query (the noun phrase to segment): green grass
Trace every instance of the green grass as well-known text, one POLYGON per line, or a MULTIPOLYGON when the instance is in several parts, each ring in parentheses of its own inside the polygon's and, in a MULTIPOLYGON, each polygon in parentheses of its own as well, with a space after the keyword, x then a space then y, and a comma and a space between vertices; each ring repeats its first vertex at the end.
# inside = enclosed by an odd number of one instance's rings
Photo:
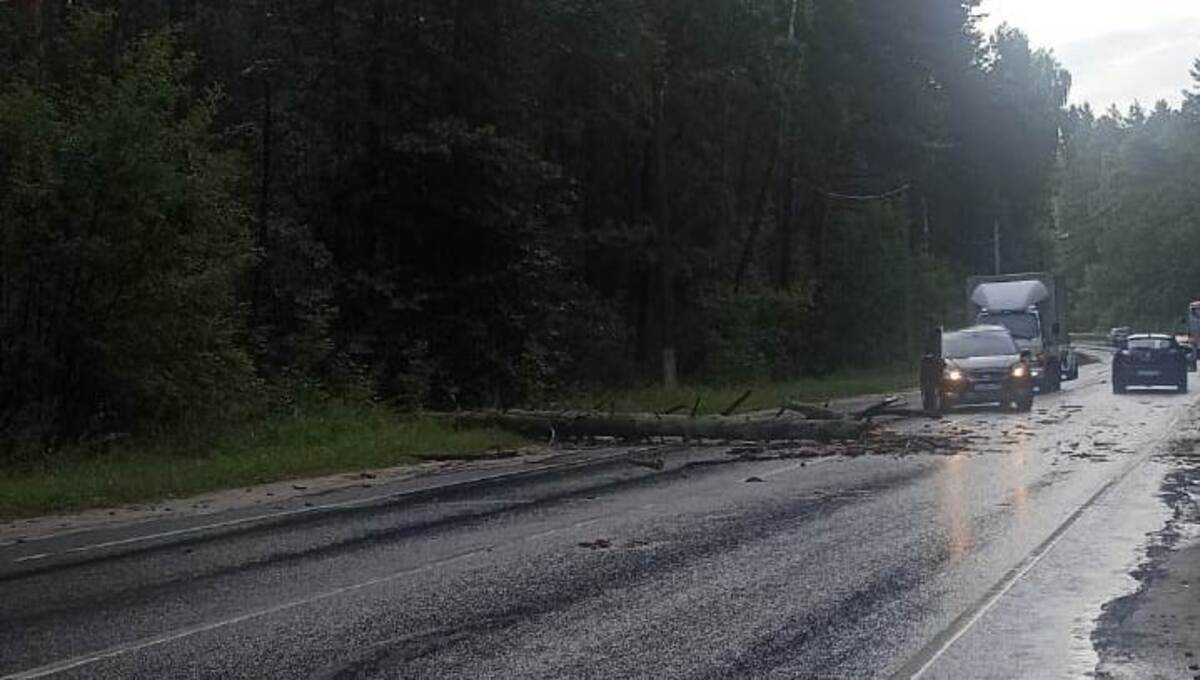
POLYGON ((215 434, 191 439, 179 436, 125 443, 103 454, 81 451, 58 452, 51 462, 0 471, 0 518, 12 518, 189 496, 221 489, 412 463, 434 459, 469 459, 527 443, 520 437, 492 430, 456 430, 427 419, 398 417, 384 408, 332 400, 215 434))
POLYGON ((556 406, 583 409, 592 409, 603 403, 602 409, 620 412, 662 412, 680 405, 686 406, 684 411, 689 414, 698 396, 701 402, 698 413, 709 415, 723 412, 747 391, 751 391, 750 397, 738 407, 739 412, 776 408, 789 400, 818 403, 841 398, 894 392, 915 387, 917 382, 917 370, 910 368, 893 368, 871 371, 850 371, 832 374, 825 377, 777 383, 718 386, 683 386, 673 391, 656 386, 604 392, 600 391, 572 398, 556 406))
MULTIPOLYGON (((456 430, 428 419, 399 417, 385 408, 336 400, 302 400, 291 410, 215 433, 198 433, 124 442, 99 455, 93 451, 59 451, 45 462, 0 471, 0 518, 13 518, 186 497, 211 491, 286 480, 394 466, 435 459, 470 459, 528 443, 518 436, 492 430, 456 430)), ((655 387, 583 394, 561 403, 546 405, 553 408, 591 408, 602 402, 618 411, 661 412, 681 404, 689 413, 697 397, 701 398, 700 414, 721 413, 747 390, 753 391, 738 411, 775 408, 790 399, 816 403, 843 397, 892 392, 914 386, 916 372, 909 368, 841 373, 818 379, 759 385, 687 386, 671 391, 655 387)))

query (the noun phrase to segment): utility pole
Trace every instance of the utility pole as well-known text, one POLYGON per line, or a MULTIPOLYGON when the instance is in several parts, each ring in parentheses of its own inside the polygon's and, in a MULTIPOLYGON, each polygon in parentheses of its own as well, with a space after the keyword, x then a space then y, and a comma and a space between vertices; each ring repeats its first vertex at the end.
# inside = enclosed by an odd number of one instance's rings
POLYGON ((1000 221, 998 216, 994 221, 993 232, 993 248, 994 270, 994 275, 999 275, 1002 273, 1001 268, 1001 253, 1000 230, 1000 221))

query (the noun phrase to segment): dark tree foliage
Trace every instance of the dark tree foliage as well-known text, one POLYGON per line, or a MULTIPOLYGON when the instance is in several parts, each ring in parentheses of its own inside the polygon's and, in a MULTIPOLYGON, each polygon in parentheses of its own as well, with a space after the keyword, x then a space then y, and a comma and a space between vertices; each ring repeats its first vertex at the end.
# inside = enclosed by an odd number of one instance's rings
POLYGON ((171 420, 207 410, 219 410, 251 378, 250 363, 239 341, 242 326, 234 284, 252 259, 247 220, 239 201, 241 170, 237 158, 217 149, 209 130, 220 98, 187 85, 191 62, 175 53, 168 35, 146 35, 115 54, 110 50, 114 19, 111 14, 81 14, 61 25, 62 33, 48 41, 40 63, 21 64, 0 92, 0 374, 0 426, 5 432, 95 434, 136 421, 171 420))
MULTIPOLYGON (((190 53, 195 68, 170 72, 171 93, 154 122, 169 141, 185 119, 191 147, 126 139, 129 154, 155 166, 123 184, 132 195, 164 194, 183 204, 222 212, 150 210, 178 233, 219 235, 197 256, 169 240, 123 329, 207 319, 227 350, 249 354, 260 378, 334 382, 359 376, 384 398, 409 406, 505 405, 528 401, 566 385, 655 379, 742 380, 781 378, 908 359, 925 323, 947 320, 959 307, 957 276, 991 268, 993 226, 1001 223, 1004 269, 1043 265, 1058 133, 1069 79, 1048 53, 1033 51, 1018 30, 980 35, 972 0, 248 0, 47 0, 0 5, 0 65, 8 135, 36 131, 17 156, 0 156, 0 205, 29 217, 33 242, 67 240, 95 207, 80 199, 102 176, 36 210, 23 203, 27 173, 116 172, 121 166, 96 146, 69 162, 61 152, 77 141, 70 125, 100 126, 106 116, 79 115, 105 90, 98 82, 63 85, 107 58, 123 65, 113 78, 151 78, 132 56, 152 47, 173 65, 190 53), (87 16, 112 17, 100 62, 87 61, 88 39, 67 29, 87 16), (198 306, 168 294, 167 281, 199 275, 219 292, 198 306), (199 158, 215 159, 176 178, 172 174, 199 158), (202 95, 215 87, 226 95, 219 105, 202 95)), ((28 352, 22 300, 7 292, 24 281, 23 235, 6 230, 4 351, 28 352)), ((54 329, 50 337, 102 338, 101 301, 72 301, 74 337, 54 329)), ((109 397, 77 392, 74 420, 108 412, 109 397)), ((23 389, 8 411, 62 396, 60 388, 23 389)), ((188 366, 205 353, 186 342, 156 360, 188 366)), ((160 382, 111 386, 115 394, 153 394, 160 382)), ((132 367, 158 366, 111 344, 112 355, 132 367)), ((146 206, 105 205, 105 214, 138 216, 146 206)), ((101 259, 119 257, 115 244, 87 252, 101 259)), ((112 286, 139 286, 135 268, 112 286)), ((131 236, 130 247, 158 247, 131 236)))
POLYGON ((1113 108, 1099 116, 1088 106, 1071 108, 1062 163, 1062 186, 1057 208, 1058 258, 1076 295, 1076 324, 1090 329, 1132 324, 1140 329, 1187 331, 1186 317, 1189 303, 1200 299, 1200 269, 1193 264, 1195 246, 1200 240, 1200 189, 1193 180, 1200 166, 1200 61, 1193 73, 1195 84, 1178 110, 1161 101, 1149 112, 1135 102, 1126 113, 1113 108))

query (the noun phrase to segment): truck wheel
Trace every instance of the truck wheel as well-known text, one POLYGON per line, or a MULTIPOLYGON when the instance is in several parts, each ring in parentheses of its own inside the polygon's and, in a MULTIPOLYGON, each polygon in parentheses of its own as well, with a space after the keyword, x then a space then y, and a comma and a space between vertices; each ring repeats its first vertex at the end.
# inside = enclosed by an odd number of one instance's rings
POLYGON ((1184 372, 1181 377, 1178 383, 1177 388, 1178 393, 1183 394, 1187 394, 1189 388, 1188 381, 1188 377, 1186 372, 1184 372))
POLYGON ((1018 398, 1015 403, 1016 411, 1026 413, 1032 410, 1034 402, 1034 396, 1030 393, 1029 395, 1018 398))
POLYGON ((1123 394, 1126 392, 1126 388, 1124 384, 1115 376, 1113 376, 1112 383, 1112 389, 1114 394, 1123 394))

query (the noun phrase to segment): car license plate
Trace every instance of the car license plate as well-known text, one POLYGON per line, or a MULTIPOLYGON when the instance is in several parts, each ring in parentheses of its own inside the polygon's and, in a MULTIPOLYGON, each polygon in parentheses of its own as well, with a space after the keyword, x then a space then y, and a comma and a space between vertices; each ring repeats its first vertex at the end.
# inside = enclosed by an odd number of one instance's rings
POLYGON ((1160 372, 1156 370, 1139 370, 1136 374, 1140 377, 1154 377, 1159 376, 1160 372))
POLYGON ((994 392, 1002 390, 1002 385, 994 383, 980 383, 975 385, 975 390, 979 392, 994 392))

